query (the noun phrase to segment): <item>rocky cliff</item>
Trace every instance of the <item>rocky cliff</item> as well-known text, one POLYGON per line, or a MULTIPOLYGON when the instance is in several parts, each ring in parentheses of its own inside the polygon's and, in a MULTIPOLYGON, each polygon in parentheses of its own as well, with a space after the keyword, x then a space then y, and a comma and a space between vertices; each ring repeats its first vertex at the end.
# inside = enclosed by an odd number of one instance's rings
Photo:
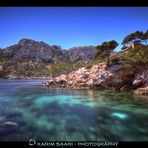
POLYGON ((0 62, 0 79, 2 77, 3 73, 3 67, 0 62))
POLYGON ((88 69, 85 67, 78 69, 80 70, 74 71, 66 75, 64 74, 60 76, 52 78, 50 78, 48 82, 42 85, 44 85, 48 87, 60 87, 77 89, 81 89, 102 88, 106 88, 115 90, 120 91, 126 91, 130 89, 135 89, 134 94, 148 94, 148 69, 141 72, 139 72, 132 68, 128 68, 121 64, 112 64, 112 65, 108 67, 103 63, 99 63, 99 64, 93 66, 92 68, 88 69))
POLYGON ((88 61, 92 60, 95 56, 96 54, 96 47, 92 46, 81 46, 77 47, 74 47, 69 49, 68 52, 69 60, 72 61, 79 61, 83 60, 88 61))
MULTIPOLYGON (((123 91, 130 89, 135 89, 134 94, 148 94, 148 67, 144 67, 144 64, 141 65, 141 70, 138 68, 134 68, 135 66, 128 68, 121 62, 112 62, 109 67, 104 63, 99 63, 98 61, 89 68, 88 63, 91 63, 91 60, 93 60, 96 54, 96 47, 92 46, 82 46, 74 47, 68 50, 61 49, 61 47, 56 45, 51 46, 43 42, 40 42, 29 39, 21 39, 18 43, 12 46, 8 47, 4 49, 0 49, 0 77, 10 78, 9 76, 18 78, 19 77, 23 78, 24 77, 36 77, 53 76, 46 85, 50 87, 62 87, 79 89, 88 88, 96 88, 101 87, 123 91)), ((141 51, 145 51, 147 54, 147 50, 142 48, 141 51)), ((139 50, 137 48, 136 55, 139 50)), ((134 52, 128 51, 130 54, 134 52)), ((127 54, 122 57, 126 57, 128 53, 127 54)), ((134 62, 136 58, 138 58, 134 57, 134 62)), ((114 53, 115 57, 117 55, 114 53)))
POLYGON ((29 39, 22 39, 18 42, 19 43, 12 46, 8 47, 2 50, 5 55, 14 59, 29 59, 38 61, 55 62, 63 60, 65 60, 65 58, 62 52, 62 51, 61 47, 56 45, 50 46, 47 44, 43 42, 40 42, 29 39))
POLYGON ((51 46, 41 41, 41 42, 36 41, 29 39, 22 39, 18 42, 19 43, 6 48, 5 48, 1 50, 5 56, 10 57, 17 60, 18 59, 26 59, 39 61, 52 62, 67 61, 65 60, 75 61, 88 60, 88 61, 94 58, 96 52, 96 48, 93 46, 75 47, 72 48, 67 50, 61 49, 61 47, 56 45, 53 45, 51 46))
POLYGON ((62 49, 60 46, 54 45, 51 46, 43 42, 36 41, 29 39, 22 39, 16 44, 3 49, 0 49, 0 76, 1 78, 18 77, 26 77, 43 76, 58 75, 60 74, 69 72, 86 65, 88 62, 94 58, 96 52, 96 48, 94 46, 90 46, 74 47, 70 49, 62 49))
POLYGON ((133 86, 137 89, 133 92, 136 94, 145 94, 143 95, 148 94, 148 68, 145 68, 145 69, 141 71, 136 73, 133 81, 133 86))
POLYGON ((119 90, 124 91, 131 87, 132 87, 132 81, 134 77, 135 72, 134 69, 128 68, 123 68, 125 67, 121 64, 116 64, 109 67, 107 67, 104 63, 100 63, 96 65, 95 65, 90 69, 88 69, 85 67, 78 69, 80 70, 74 71, 66 75, 62 75, 58 77, 51 78, 47 84, 50 87, 62 87, 78 89, 89 88, 97 88, 101 87, 119 90))

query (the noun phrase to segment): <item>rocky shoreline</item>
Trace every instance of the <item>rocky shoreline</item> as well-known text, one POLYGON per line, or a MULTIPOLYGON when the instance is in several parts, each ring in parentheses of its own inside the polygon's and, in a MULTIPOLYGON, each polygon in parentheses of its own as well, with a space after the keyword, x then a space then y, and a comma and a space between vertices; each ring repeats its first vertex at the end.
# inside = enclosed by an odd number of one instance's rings
POLYGON ((148 70, 145 70, 141 73, 137 72, 135 69, 131 68, 126 68, 121 64, 113 64, 109 66, 107 66, 103 63, 99 63, 99 64, 92 66, 92 68, 88 69, 86 67, 82 67, 82 68, 76 71, 74 71, 68 74, 63 74, 57 77, 53 77, 48 79, 48 82, 42 84, 42 86, 53 88, 63 88, 82 89, 90 89, 105 88, 120 91, 122 92, 127 91, 133 89, 134 91, 135 89, 134 94, 148 94, 148 70))
POLYGON ((136 87, 137 88, 134 92, 134 94, 143 95, 148 95, 148 70, 145 69, 145 71, 144 69, 141 73, 137 73, 133 82, 133 83, 136 87))
POLYGON ((0 78, 0 80, 22 80, 20 79, 25 80, 47 80, 51 78, 49 77, 24 77, 10 76, 11 77, 7 76, 9 77, 0 78))

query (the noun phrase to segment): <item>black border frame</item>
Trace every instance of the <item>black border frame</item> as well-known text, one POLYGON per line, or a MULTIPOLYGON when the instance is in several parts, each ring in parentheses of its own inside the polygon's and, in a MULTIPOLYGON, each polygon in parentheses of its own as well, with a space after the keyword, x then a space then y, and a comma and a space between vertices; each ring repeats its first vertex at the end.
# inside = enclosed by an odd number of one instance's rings
POLYGON ((148 6, 148 1, 146 0, 1 0, 0 2, 0 6, 90 6, 88 7, 93 6, 129 6, 127 7, 132 6, 148 6))
MULTIPOLYGON (((0 0, 0 7, 10 7, 14 6, 23 7, 44 7, 99 7, 120 7, 148 7, 148 0, 110 0, 73 0, 74 1, 68 0, 0 0)), ((31 148, 38 147, 36 146, 29 146, 28 142, 4 142, 0 141, 0 147, 12 147, 31 148)), ((141 147, 145 146, 148 147, 148 141, 146 142, 141 142, 136 141, 132 142, 119 142, 118 146, 116 147, 132 147, 136 146, 141 147)))
MULTIPOLYGON (((15 147, 24 148, 40 148, 44 147, 45 148, 45 147, 50 148, 56 148, 54 147, 63 148, 68 148, 68 146, 56 146, 56 142, 64 142, 62 143, 68 142, 72 142, 73 144, 73 146, 69 146, 69 147, 74 148, 78 147, 79 148, 117 148, 121 147, 128 148, 132 147, 130 148, 137 147, 148 147, 148 142, 141 142, 135 141, 131 142, 133 141, 126 142, 128 141, 124 142, 118 142, 118 145, 116 146, 90 146, 92 147, 88 146, 77 146, 77 143, 80 142, 94 142, 92 141, 49 141, 47 142, 55 143, 55 146, 38 146, 35 144, 36 145, 31 145, 30 147, 29 142, 29 141, 25 142, 0 142, 0 147, 4 148, 7 147, 13 148, 13 147, 17 148, 15 147)), ((43 142, 42 140, 41 142, 43 142)))

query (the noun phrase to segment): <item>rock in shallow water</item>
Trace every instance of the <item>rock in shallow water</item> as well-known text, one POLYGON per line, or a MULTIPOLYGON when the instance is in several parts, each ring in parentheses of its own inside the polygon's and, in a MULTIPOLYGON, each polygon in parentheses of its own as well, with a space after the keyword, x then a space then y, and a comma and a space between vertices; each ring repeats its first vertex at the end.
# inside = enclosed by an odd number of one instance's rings
POLYGON ((0 123, 0 126, 17 126, 19 125, 15 122, 9 121, 4 122, 0 123))
POLYGON ((133 92, 135 93, 133 94, 144 95, 148 95, 148 84, 147 86, 139 88, 133 92))
POLYGON ((118 117, 116 118, 124 119, 128 117, 127 114, 123 113, 115 112, 111 114, 113 117, 118 117))

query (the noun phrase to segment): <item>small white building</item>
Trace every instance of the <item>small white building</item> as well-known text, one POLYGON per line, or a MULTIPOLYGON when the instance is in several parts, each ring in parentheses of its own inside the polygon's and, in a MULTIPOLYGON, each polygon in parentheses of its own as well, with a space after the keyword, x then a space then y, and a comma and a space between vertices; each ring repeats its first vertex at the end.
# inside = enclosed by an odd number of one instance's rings
POLYGON ((123 46, 121 50, 127 50, 129 48, 135 48, 137 46, 142 45, 144 44, 142 44, 137 41, 134 41, 128 44, 123 46))

